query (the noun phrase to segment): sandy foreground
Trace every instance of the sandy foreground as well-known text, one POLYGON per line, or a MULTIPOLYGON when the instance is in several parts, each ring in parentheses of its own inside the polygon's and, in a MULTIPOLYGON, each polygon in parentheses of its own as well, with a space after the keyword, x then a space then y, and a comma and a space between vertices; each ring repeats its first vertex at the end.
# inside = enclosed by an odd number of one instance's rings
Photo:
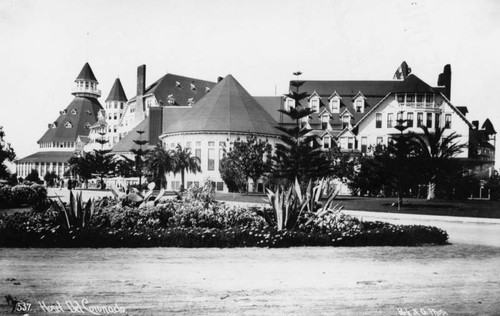
MULTIPOLYGON (((187 249, 165 248, 139 249, 0 249, 0 287, 2 296, 8 294, 32 303, 29 315, 51 315, 55 313, 44 313, 39 304, 54 305, 60 302, 65 315, 71 314, 66 302, 88 300, 82 314, 91 315, 92 307, 118 305, 126 310, 119 315, 265 315, 439 315, 500 315, 500 248, 496 247, 457 244, 436 247, 303 248, 281 249, 187 249)), ((0 312, 10 315, 10 310, 3 301, 0 312)))

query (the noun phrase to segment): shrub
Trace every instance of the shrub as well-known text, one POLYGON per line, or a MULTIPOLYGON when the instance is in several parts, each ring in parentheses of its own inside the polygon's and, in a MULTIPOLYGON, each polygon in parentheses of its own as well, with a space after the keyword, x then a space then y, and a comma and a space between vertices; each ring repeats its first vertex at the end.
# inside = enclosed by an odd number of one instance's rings
POLYGON ((36 194, 36 202, 39 202, 44 200, 47 199, 48 194, 47 189, 45 186, 38 184, 32 184, 31 187, 35 192, 36 194))
POLYGON ((21 184, 22 185, 17 185, 12 188, 12 197, 14 204, 18 206, 23 205, 31 205, 35 203, 37 199, 37 192, 29 186, 21 184))
POLYGON ((7 185, 0 185, 0 208, 6 208, 12 206, 14 203, 12 193, 12 187, 7 185))

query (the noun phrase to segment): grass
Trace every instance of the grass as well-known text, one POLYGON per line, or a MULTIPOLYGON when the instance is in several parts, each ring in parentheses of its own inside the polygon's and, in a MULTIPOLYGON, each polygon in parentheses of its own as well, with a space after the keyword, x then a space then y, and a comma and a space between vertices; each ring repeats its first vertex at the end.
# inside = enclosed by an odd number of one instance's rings
MULTIPOLYGON (((382 198, 360 197, 341 196, 336 199, 343 204, 345 210, 354 210, 376 212, 381 212, 413 214, 469 217, 492 218, 500 218, 500 202, 496 201, 478 200, 454 201, 441 200, 431 201, 413 198, 404 199, 404 204, 398 213, 397 207, 392 205, 397 202, 397 198, 382 198)), ((222 201, 256 203, 264 203, 265 195, 243 195, 231 193, 216 193, 216 199, 222 201)))

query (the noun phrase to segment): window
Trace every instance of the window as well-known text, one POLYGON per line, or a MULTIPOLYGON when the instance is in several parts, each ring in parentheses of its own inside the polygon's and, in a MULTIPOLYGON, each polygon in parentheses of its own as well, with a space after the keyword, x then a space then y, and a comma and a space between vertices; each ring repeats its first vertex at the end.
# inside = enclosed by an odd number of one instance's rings
POLYGON ((289 98, 286 99, 286 104, 285 109, 288 111, 290 111, 290 109, 295 107, 294 104, 294 100, 289 98))
POLYGON ((424 99, 424 95, 420 94, 418 94, 416 98, 417 102, 417 106, 423 106, 424 99))
POLYGON ((415 95, 411 94, 408 94, 406 97, 406 99, 407 103, 411 103, 411 105, 415 105, 413 104, 415 101, 415 95))
POLYGON ((120 109, 122 109, 123 111, 124 106, 123 102, 120 102, 120 109))
POLYGON ((329 115, 325 114, 324 115, 323 114, 321 118, 322 124, 322 129, 324 130, 328 129, 329 121, 329 115))
POLYGON ((76 115, 77 113, 76 109, 72 109, 70 113, 73 115, 76 115))
POLYGON ((319 112, 319 100, 317 98, 313 98, 311 101, 311 108, 315 113, 319 112))
POLYGON ((367 137, 362 137, 361 140, 361 151, 362 153, 366 153, 367 151, 367 137))
POLYGON ((412 112, 408 112, 410 113, 407 113, 407 126, 409 127, 413 127, 413 124, 414 116, 412 112))
POLYGON ((68 121, 67 121, 64 126, 66 127, 64 128, 72 128, 72 123, 68 121))
POLYGON ((186 141, 186 146, 187 148, 191 148, 192 146, 192 142, 188 141, 187 143, 186 141))
POLYGON ((381 113, 377 113, 376 116, 376 128, 381 128, 382 126, 382 115, 381 113))
POLYGON ((219 143, 219 147, 225 147, 226 145, 227 144, 223 141, 220 141, 219 143))
POLYGON ((338 97, 336 97, 331 100, 331 112, 334 113, 340 113, 340 101, 338 97))
POLYGON ((422 127, 423 125, 423 113, 417 113, 417 127, 422 127))
POLYGON ((195 151, 195 156, 201 160, 201 150, 200 148, 196 148, 195 151))
POLYGON ((378 145, 382 145, 383 143, 383 137, 377 137, 376 140, 376 144, 378 145))
POLYGON ((397 122, 398 124, 403 123, 403 112, 398 112, 397 115, 397 122))
POLYGON ((215 150, 213 148, 209 148, 211 149, 208 149, 208 170, 211 171, 215 170, 215 150))
POLYGON ((171 189, 174 190, 179 190, 180 188, 180 181, 171 181, 171 189))
POLYGON ((387 128, 392 128, 393 126, 393 113, 388 113, 387 116, 387 128))
POLYGON ((350 149, 354 149, 354 137, 348 137, 348 144, 347 148, 350 149))
POLYGON ((209 147, 214 147, 215 146, 215 142, 213 141, 209 141, 208 144, 209 147))
POLYGON ((432 126, 432 113, 427 113, 426 116, 426 126, 427 128, 431 128, 432 126))
POLYGON ((400 106, 403 106, 405 102, 404 101, 404 97, 406 96, 402 95, 397 95, 397 101, 400 106))
POLYGON ((446 114, 445 117, 445 126, 443 127, 447 128, 451 128, 451 121, 452 117, 451 114, 446 114))
POLYGON ((344 115, 342 118, 343 127, 341 128, 345 129, 345 128, 350 126, 350 116, 348 115, 344 115))
POLYGON ((308 123, 309 118, 310 117, 306 116, 300 119, 300 127, 302 128, 306 128, 308 123))
POLYGON ((329 149, 331 146, 331 138, 329 136, 325 136, 323 139, 323 149, 329 149))
POLYGON ((427 106, 432 106, 433 102, 433 95, 426 95, 425 97, 427 106))
POLYGON ((357 113, 363 113, 363 100, 360 98, 358 98, 355 103, 355 108, 357 113))
POLYGON ((115 121, 117 118, 117 114, 115 113, 113 117, 115 121))
POLYGON ((441 124, 440 123, 440 114, 436 113, 435 116, 435 127, 438 128, 439 128, 441 124))
POLYGON ((218 191, 223 191, 224 183, 225 182, 217 182, 216 189, 218 191))

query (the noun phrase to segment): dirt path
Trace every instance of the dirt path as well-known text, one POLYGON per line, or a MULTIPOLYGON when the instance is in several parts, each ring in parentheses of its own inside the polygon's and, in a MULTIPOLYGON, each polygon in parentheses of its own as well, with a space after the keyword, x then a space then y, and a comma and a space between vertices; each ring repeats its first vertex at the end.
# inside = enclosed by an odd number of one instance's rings
MULTIPOLYGON (((129 315, 197 315, 201 314, 226 315, 401 315, 405 309, 422 308, 429 312, 442 310, 451 315, 500 315, 500 248, 468 245, 452 245, 439 247, 395 248, 386 247, 352 248, 234 249, 180 249, 164 248, 142 249, 0 249, 0 295, 10 294, 34 303, 31 315, 42 315, 37 301, 44 301, 45 305, 61 303, 65 310, 64 316, 69 313, 64 301, 88 299, 88 305, 117 305, 125 308, 129 315)), ((8 307, 2 302, 0 312, 7 313, 8 307)))

